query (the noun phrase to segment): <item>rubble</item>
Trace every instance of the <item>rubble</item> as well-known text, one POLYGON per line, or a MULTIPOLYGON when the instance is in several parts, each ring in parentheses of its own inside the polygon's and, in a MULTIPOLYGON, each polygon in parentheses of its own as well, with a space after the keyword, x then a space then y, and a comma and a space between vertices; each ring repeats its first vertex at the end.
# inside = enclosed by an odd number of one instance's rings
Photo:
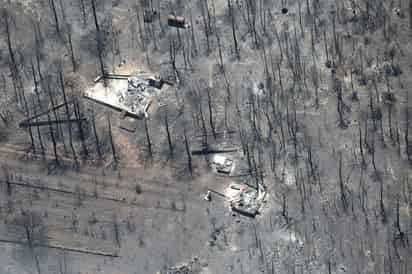
POLYGON ((152 102, 153 98, 163 91, 165 82, 159 77, 145 73, 139 73, 131 75, 109 74, 97 77, 95 81, 95 85, 84 92, 84 97, 115 109, 122 112, 123 114, 136 118, 148 118, 148 110, 152 102), (107 83, 106 88, 101 80, 103 80, 107 83))
POLYGON ((187 28, 190 26, 185 22, 185 18, 181 16, 169 15, 168 18, 168 26, 172 27, 181 28, 187 28))
POLYGON ((209 191, 211 190, 207 191, 207 193, 204 198, 206 201, 211 201, 211 191, 209 191))
POLYGON ((266 196, 266 192, 263 186, 259 185, 258 189, 250 187, 251 186, 245 185, 231 184, 230 186, 229 195, 231 195, 230 206, 233 211, 246 216, 253 217, 259 214, 260 209, 265 200, 266 196))
POLYGON ((393 13, 398 16, 402 18, 406 17, 405 16, 401 9, 402 8, 396 7, 394 8, 393 9, 393 13))
POLYGON ((261 82, 257 83, 256 81, 253 86, 253 94, 256 96, 263 96, 265 95, 265 91, 264 84, 261 82))
MULTIPOLYGON (((230 209, 234 212, 251 217, 256 217, 260 212, 262 206, 266 200, 266 191, 265 186, 261 183, 256 184, 256 182, 250 183, 244 180, 250 180, 251 173, 243 157, 239 152, 238 149, 233 149, 226 152, 222 149, 215 149, 216 145, 206 151, 202 150, 196 150, 192 151, 193 155, 208 154, 212 154, 210 160, 210 168, 216 174, 231 178, 238 178, 238 183, 232 182, 222 194, 216 190, 208 189, 208 193, 204 196, 204 200, 211 201, 211 192, 223 197, 229 204, 230 209)), ((263 84, 257 85, 260 90, 264 88, 263 84)))
POLYGON ((178 266, 174 266, 169 268, 166 270, 166 274, 200 274, 204 271, 202 271, 203 268, 198 258, 195 257, 194 259, 187 263, 182 264, 178 266))

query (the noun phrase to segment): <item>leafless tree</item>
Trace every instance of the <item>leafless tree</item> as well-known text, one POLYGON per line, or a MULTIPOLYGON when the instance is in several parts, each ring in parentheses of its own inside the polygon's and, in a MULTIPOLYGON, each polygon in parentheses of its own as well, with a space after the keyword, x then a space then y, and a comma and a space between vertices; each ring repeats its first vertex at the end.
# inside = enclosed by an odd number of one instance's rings
POLYGON ((109 113, 107 115, 108 131, 111 148, 113 161, 113 162, 116 166, 118 160, 115 146, 113 138, 112 131, 111 121, 109 113))
POLYGON ((147 119, 144 119, 144 122, 145 132, 147 144, 149 156, 151 158, 153 157, 152 144, 152 142, 150 136, 147 119))
POLYGON ((98 55, 98 58, 100 66, 100 70, 103 77, 104 82, 104 86, 107 86, 107 82, 105 77, 106 73, 103 56, 104 45, 104 41, 103 34, 100 28, 97 16, 95 0, 91 0, 93 16, 96 30, 96 39, 98 55))

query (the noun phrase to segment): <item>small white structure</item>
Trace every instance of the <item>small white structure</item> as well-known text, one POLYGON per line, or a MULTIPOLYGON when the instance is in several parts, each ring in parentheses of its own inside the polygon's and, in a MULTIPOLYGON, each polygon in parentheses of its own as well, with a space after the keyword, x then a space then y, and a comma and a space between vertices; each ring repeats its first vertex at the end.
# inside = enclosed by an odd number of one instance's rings
POLYGON ((217 154, 213 156, 212 163, 212 167, 217 173, 221 173, 229 175, 231 174, 235 166, 233 160, 229 158, 222 155, 217 154))

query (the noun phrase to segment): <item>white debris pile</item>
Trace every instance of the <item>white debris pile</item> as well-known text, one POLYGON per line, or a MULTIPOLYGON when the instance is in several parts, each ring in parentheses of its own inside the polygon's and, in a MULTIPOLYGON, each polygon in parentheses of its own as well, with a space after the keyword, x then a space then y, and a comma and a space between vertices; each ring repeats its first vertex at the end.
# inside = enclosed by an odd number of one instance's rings
POLYGON ((117 98, 118 96, 119 103, 123 104, 132 110, 130 112, 136 112, 143 110, 145 111, 150 102, 150 98, 153 93, 153 89, 148 86, 148 82, 144 80, 140 79, 136 77, 132 77, 128 79, 128 84, 126 89, 122 89, 118 91, 117 98))
POLYGON ((258 189, 251 187, 247 185, 231 184, 228 192, 230 199, 230 203, 231 209, 235 212, 252 217, 254 217, 259 214, 259 211, 266 198, 266 192, 262 186, 259 186, 258 189))
POLYGON ((148 109, 154 99, 156 98, 168 88, 163 88, 163 86, 168 83, 164 81, 159 76, 143 72, 131 75, 115 74, 108 74, 104 76, 100 76, 95 79, 95 84, 84 92, 84 97, 94 101, 113 108, 126 114, 136 118, 148 117, 148 109))
POLYGON ((212 162, 212 168, 216 173, 227 174, 225 175, 230 175, 234 169, 235 165, 234 164, 234 160, 228 157, 222 156, 224 155, 220 155, 216 154, 218 155, 214 155, 212 162))
POLYGON ((198 258, 195 257, 194 259, 187 263, 181 264, 181 265, 168 268, 166 274, 201 274, 203 268, 198 258))

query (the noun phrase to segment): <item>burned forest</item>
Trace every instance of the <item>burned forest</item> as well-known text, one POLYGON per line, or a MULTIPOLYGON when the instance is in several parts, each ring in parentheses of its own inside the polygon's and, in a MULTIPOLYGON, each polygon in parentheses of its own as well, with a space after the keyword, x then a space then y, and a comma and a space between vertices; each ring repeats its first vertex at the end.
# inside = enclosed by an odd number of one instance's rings
POLYGON ((291 274, 298 273, 329 274, 412 274, 412 76, 412 0, 0 0, 0 250, 0 274, 291 274))

